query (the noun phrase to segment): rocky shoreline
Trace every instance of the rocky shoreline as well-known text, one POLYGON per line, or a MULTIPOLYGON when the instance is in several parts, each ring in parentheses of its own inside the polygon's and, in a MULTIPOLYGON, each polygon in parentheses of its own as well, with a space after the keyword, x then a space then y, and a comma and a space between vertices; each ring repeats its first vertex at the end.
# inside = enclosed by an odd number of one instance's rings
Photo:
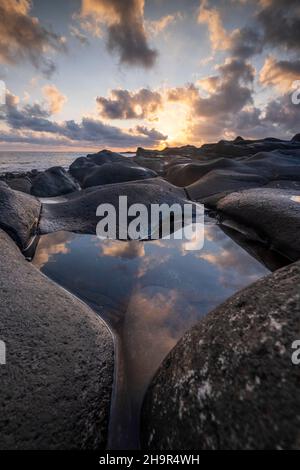
POLYGON ((274 272, 234 296, 203 319, 183 337, 161 365, 146 395, 142 415, 142 446, 146 449, 211 449, 300 448, 298 428, 300 417, 300 402, 299 398, 300 370, 291 360, 293 340, 300 339, 300 134, 289 141, 270 138, 250 141, 240 138, 197 147, 189 146, 155 151, 138 148, 135 156, 129 158, 108 150, 76 159, 67 170, 60 167, 20 174, 0 175, 0 238, 1 338, 7 345, 7 364, 0 368, 2 383, 0 402, 2 406, 0 449, 52 449, 59 448, 98 449, 106 447, 114 369, 114 347, 111 332, 93 311, 44 276, 23 258, 35 236, 63 230, 77 233, 96 234, 96 207, 105 201, 116 206, 119 195, 128 196, 128 204, 178 203, 201 202, 219 222, 233 232, 232 237, 247 248, 251 245, 252 254, 274 272), (273 253, 283 258, 282 269, 270 259, 273 253))

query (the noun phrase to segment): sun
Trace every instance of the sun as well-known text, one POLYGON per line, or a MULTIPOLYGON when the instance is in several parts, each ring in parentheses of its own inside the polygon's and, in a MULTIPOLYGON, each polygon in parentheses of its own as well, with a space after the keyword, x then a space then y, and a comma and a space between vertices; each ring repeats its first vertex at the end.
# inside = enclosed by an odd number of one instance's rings
POLYGON ((167 141, 169 145, 184 144, 188 142, 188 130, 189 112, 190 110, 187 104, 183 103, 169 103, 171 102, 165 104, 164 108, 157 114, 157 126, 163 134, 168 136, 167 141))

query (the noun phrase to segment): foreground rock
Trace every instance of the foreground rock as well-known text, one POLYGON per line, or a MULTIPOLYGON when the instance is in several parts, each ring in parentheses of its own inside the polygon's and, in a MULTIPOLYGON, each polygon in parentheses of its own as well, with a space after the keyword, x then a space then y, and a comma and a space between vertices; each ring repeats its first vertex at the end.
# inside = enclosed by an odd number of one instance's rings
POLYGON ((64 230, 80 233, 95 234, 97 225, 101 218, 95 215, 99 204, 111 204, 115 207, 117 215, 117 224, 119 219, 118 215, 119 201, 119 196, 126 196, 128 206, 137 203, 145 204, 150 214, 150 205, 166 203, 170 205, 177 203, 182 205, 188 202, 184 190, 176 187, 158 178, 142 181, 138 181, 107 185, 100 187, 93 187, 65 196, 64 201, 53 204, 43 204, 43 209, 39 229, 41 234, 50 233, 55 231, 64 230))
POLYGON ((113 342, 110 333, 99 317, 79 301, 49 280, 25 260, 7 234, 0 230, 0 295, 1 339, 6 345, 6 365, 1 365, 0 370, 1 383, 0 394, 1 413, 0 418, 0 449, 95 449, 104 448, 106 444, 113 373, 113 342))
POLYGON ((83 188, 86 188, 94 186, 109 184, 125 182, 127 181, 142 180, 156 177, 158 175, 155 172, 145 168, 126 165, 119 163, 106 163, 102 165, 94 167, 92 169, 84 179, 82 185, 83 188))
POLYGON ((187 333, 164 361, 147 392, 142 413, 142 432, 143 448, 153 450, 245 449, 299 449, 300 396, 299 392, 300 368, 291 362, 293 340, 300 339, 300 264, 296 263, 280 270, 238 293, 212 312, 187 333))
POLYGON ((31 239, 36 233, 41 207, 41 203, 34 197, 12 189, 8 187, 6 183, 0 181, 0 227, 7 232, 23 251, 27 247, 31 239))
POLYGON ((300 191, 263 188, 257 188, 228 195, 217 204, 217 209, 225 216, 233 218, 256 231, 269 244, 270 248, 279 252, 293 261, 300 259, 300 191))
POLYGON ((62 195, 78 190, 79 186, 67 172, 61 167, 52 167, 41 173, 37 175, 34 179, 31 189, 31 194, 38 197, 53 197, 62 195))

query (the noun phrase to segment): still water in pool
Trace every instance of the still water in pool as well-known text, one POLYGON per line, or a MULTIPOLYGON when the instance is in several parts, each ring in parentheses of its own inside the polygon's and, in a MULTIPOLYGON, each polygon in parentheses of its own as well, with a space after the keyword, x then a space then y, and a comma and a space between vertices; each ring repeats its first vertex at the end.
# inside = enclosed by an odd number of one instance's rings
POLYGON ((193 243, 180 240, 128 241, 99 240, 96 236, 59 232, 41 237, 33 262, 45 274, 89 304, 107 322, 116 337, 116 371, 114 395, 111 414, 109 444, 110 448, 138 448, 139 412, 144 393, 153 375, 164 358, 185 332, 211 310, 237 291, 268 273, 267 269, 225 234, 220 227, 213 222, 205 224, 205 242, 202 250, 191 250, 193 243))

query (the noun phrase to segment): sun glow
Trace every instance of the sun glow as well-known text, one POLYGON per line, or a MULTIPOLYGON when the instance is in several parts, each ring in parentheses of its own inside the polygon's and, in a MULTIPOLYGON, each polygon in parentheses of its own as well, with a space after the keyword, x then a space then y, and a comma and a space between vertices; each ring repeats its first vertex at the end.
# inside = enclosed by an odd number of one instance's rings
POLYGON ((183 103, 166 103, 164 107, 157 115, 157 128, 164 134, 168 136, 167 141, 169 145, 185 144, 188 140, 188 130, 189 114, 190 110, 187 104, 183 103))

